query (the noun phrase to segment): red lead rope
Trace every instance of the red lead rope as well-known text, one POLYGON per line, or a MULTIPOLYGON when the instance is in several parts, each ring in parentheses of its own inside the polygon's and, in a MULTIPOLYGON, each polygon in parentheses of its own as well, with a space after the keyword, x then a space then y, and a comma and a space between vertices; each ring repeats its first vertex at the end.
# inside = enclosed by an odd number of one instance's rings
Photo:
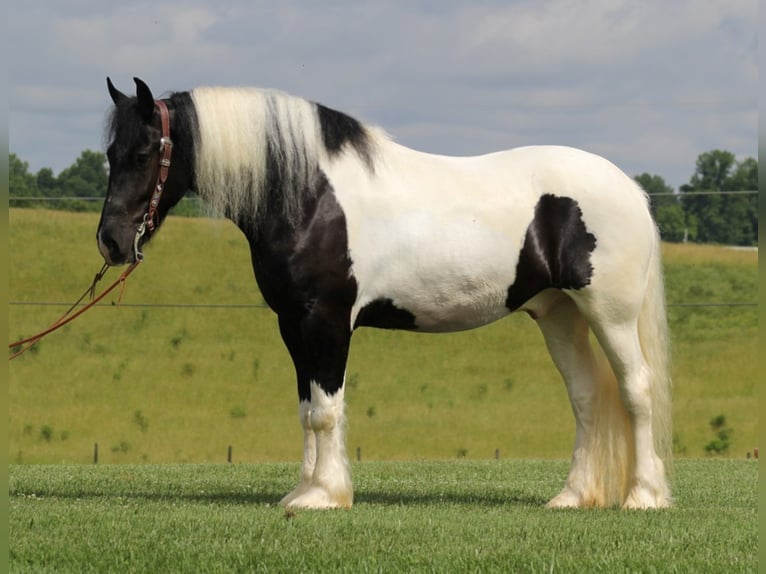
POLYGON ((100 271, 95 277, 92 284, 74 304, 57 320, 49 327, 43 331, 32 336, 13 343, 8 346, 12 350, 17 349, 9 356, 9 360, 14 359, 32 347, 46 335, 60 328, 73 320, 98 303, 118 285, 122 286, 118 303, 121 301, 125 286, 125 280, 136 267, 140 264, 141 260, 139 259, 126 268, 118 278, 98 296, 94 298, 96 285, 104 275, 109 266, 105 264, 100 271), (89 293, 91 298, 90 302, 73 314, 71 313, 89 293))

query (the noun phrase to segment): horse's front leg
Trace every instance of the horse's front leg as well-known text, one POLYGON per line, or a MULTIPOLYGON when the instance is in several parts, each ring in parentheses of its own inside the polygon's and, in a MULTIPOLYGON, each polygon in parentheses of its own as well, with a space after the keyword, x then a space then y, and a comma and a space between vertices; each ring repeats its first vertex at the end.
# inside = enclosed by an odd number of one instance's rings
POLYGON ((304 433, 304 448, 300 482, 294 490, 282 499, 281 504, 291 508, 347 508, 352 505, 353 495, 349 464, 345 448, 344 377, 350 334, 345 324, 336 325, 312 316, 296 321, 280 317, 280 329, 294 362, 298 381, 299 407, 299 417, 304 433))
POLYGON ((310 418, 311 414, 311 405, 310 400, 305 400, 301 399, 299 403, 299 418, 303 431, 303 455, 300 476, 300 481, 296 488, 288 494, 281 500, 280 504, 287 506, 295 499, 307 492, 311 485, 316 463, 316 435, 311 426, 310 418))

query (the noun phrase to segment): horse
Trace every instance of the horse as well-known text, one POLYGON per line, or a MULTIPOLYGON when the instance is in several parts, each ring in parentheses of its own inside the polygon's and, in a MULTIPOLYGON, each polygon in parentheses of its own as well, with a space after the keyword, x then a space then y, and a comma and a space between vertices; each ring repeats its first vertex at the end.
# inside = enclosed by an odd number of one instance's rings
POLYGON ((584 507, 660 508, 672 505, 669 481, 672 445, 670 358, 659 235, 642 188, 612 163, 590 152, 562 146, 527 146, 467 158, 420 153, 397 143, 384 131, 322 104, 274 90, 237 87, 201 87, 156 99, 145 82, 135 77, 136 95, 127 96, 106 79, 113 106, 107 124, 109 183, 97 231, 97 245, 108 266, 136 263, 171 209, 187 192, 197 193, 216 216, 229 218, 243 233, 249 245, 255 279, 267 305, 277 314, 279 332, 295 366, 299 419, 303 432, 303 455, 298 485, 280 501, 287 508, 349 508, 354 497, 345 441, 345 369, 352 335, 360 326, 434 333, 478 328, 515 312, 526 312, 539 326, 549 353, 564 382, 574 415, 575 429, 571 465, 562 490, 546 504, 551 508, 584 507))

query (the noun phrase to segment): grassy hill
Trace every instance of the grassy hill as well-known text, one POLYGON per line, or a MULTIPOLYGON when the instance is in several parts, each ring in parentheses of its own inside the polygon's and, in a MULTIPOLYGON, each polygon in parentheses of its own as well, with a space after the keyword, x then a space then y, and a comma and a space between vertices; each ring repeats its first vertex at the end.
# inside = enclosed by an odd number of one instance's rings
MULTIPOLYGON (((96 441, 102 462, 196 462, 225 460, 227 447, 232 444, 234 461, 297 461, 302 451, 293 369, 278 334, 274 313, 264 307, 252 275, 246 242, 231 222, 171 217, 146 253, 146 260, 128 280, 121 306, 103 304, 44 340, 34 350, 9 363, 10 426, 9 459, 13 462, 91 462, 96 441)), ((348 444, 352 457, 358 447, 365 461, 446 458, 491 458, 499 448, 501 457, 568 458, 574 429, 565 390, 544 348, 541 335, 532 320, 520 314, 478 330, 450 335, 427 335, 366 329, 355 333, 348 371, 348 444)), ((705 456, 705 446, 717 439, 709 420, 724 415, 729 447, 723 455, 742 457, 756 446, 757 310, 752 307, 670 307, 669 311, 674 350, 676 444, 679 455, 705 456)), ((71 303, 88 286, 102 262, 94 240, 99 215, 14 209, 10 211, 10 301, 71 303)), ((669 303, 754 302, 757 297, 757 254, 710 246, 667 245, 665 251, 669 303)), ((12 340, 34 333, 51 323, 67 308, 13 303, 9 308, 9 332, 12 340)))

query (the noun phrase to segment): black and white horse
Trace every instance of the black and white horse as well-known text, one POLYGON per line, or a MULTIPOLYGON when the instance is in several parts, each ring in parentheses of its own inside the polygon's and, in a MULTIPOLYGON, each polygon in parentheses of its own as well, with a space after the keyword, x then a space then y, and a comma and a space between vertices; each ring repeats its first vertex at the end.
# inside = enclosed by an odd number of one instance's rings
POLYGON ((606 159, 576 149, 551 146, 524 147, 475 157, 448 157, 416 152, 392 141, 384 132, 324 106, 279 92, 246 88, 200 88, 155 100, 148 86, 136 78, 137 96, 128 97, 107 81, 114 107, 109 126, 109 187, 97 233, 99 249, 109 265, 134 262, 173 205, 193 190, 219 214, 229 218, 242 230, 249 243, 255 277, 267 304, 277 313, 280 332, 295 364, 304 447, 300 483, 281 502, 288 507, 314 508, 350 507, 353 496, 344 436, 344 375, 352 332, 363 326, 429 332, 465 330, 484 325, 517 311, 526 311, 539 325, 552 358, 565 382, 576 422, 572 465, 562 491, 548 503, 552 507, 622 506, 626 508, 658 508, 672 503, 665 471, 671 448, 670 392, 668 342, 659 238, 642 189, 606 159), (596 359, 589 335, 592 331, 607 360, 596 359), (166 150, 172 139, 172 164, 166 150))

